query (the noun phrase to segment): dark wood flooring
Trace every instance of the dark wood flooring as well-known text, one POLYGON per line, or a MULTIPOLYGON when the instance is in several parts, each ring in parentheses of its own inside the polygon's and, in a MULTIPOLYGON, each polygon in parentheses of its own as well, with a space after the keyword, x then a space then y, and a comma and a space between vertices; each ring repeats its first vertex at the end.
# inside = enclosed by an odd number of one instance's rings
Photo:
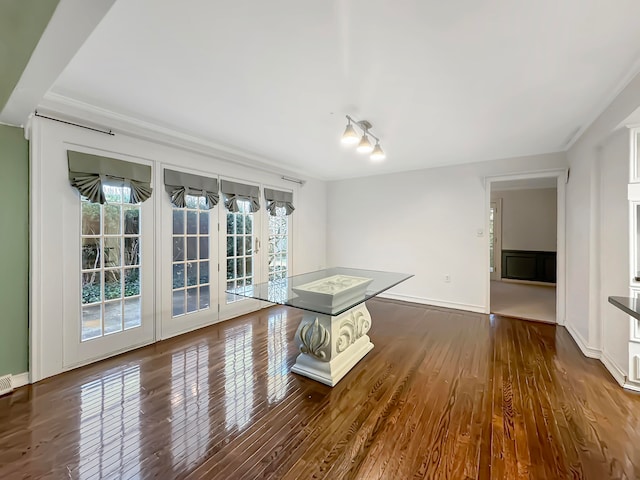
POLYGON ((376 347, 333 389, 289 372, 298 351, 292 338, 301 316, 297 310, 277 306, 138 350, 22 388, 0 399, 0 478, 87 478, 336 479, 412 479, 416 478, 489 479, 640 478, 640 396, 619 388, 600 363, 583 357, 565 329, 555 326, 383 300, 368 302, 373 319, 370 336, 376 347))

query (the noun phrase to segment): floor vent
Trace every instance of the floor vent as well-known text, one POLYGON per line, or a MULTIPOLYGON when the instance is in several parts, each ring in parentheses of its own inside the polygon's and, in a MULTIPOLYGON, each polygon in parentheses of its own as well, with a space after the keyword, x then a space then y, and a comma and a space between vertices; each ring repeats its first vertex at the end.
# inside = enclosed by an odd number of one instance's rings
POLYGON ((11 374, 0 377, 0 395, 3 395, 12 391, 13 390, 11 378, 12 380, 12 378, 11 374))

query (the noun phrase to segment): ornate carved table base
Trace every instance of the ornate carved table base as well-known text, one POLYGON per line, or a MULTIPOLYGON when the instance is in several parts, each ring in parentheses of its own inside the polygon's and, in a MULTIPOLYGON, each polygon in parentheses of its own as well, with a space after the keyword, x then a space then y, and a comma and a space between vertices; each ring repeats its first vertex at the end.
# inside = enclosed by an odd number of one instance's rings
POLYGON ((300 343, 300 352, 292 371, 333 387, 374 347, 367 334, 371 326, 371 316, 363 302, 355 307, 338 316, 324 315, 306 311, 294 338, 300 343))

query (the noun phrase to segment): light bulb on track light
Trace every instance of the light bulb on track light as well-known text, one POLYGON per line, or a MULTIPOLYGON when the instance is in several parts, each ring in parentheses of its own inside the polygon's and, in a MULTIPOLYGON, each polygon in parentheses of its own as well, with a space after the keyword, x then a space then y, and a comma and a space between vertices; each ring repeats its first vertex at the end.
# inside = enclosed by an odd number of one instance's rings
POLYGON ((341 143, 349 145, 356 144, 358 141, 358 135, 350 121, 349 122, 343 134, 341 139, 341 143))
POLYGON ((366 134, 363 134, 361 139, 358 145, 356 150, 360 153, 368 153, 372 152, 374 147, 371 144, 366 134))
POLYGON ((379 144, 379 142, 376 142, 376 144, 371 154, 370 159, 375 161, 379 161, 383 160, 386 156, 379 144))

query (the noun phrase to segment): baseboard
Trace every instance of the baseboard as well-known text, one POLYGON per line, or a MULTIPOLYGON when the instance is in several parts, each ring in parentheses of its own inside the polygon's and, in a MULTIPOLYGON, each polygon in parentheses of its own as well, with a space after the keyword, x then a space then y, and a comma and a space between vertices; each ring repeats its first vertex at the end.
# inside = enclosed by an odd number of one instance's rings
POLYGON ((587 342, 577 330, 569 323, 565 323, 564 327, 565 327, 576 343, 584 355, 589 358, 601 359, 602 354, 601 350, 588 346, 587 342))
POLYGON ((636 392, 640 392, 640 383, 631 381, 627 379, 623 386, 625 388, 624 389, 636 392))
POLYGON ((478 305, 466 304, 454 302, 448 302, 412 296, 385 292, 377 296, 379 297, 415 303, 435 306, 453 309, 468 311, 476 313, 487 313, 485 307, 478 305))
POLYGON ((567 323, 564 326, 572 337, 583 354, 589 358, 598 359, 619 385, 626 389, 632 390, 640 392, 640 384, 635 384, 629 381, 625 373, 607 353, 598 349, 588 346, 584 338, 571 324, 567 323))
POLYGON ((601 355, 600 360, 609 372, 620 386, 624 387, 627 381, 627 377, 624 372, 607 353, 603 351, 601 355))
POLYGON ((25 373, 15 374, 17 375, 12 375, 11 382, 13 390, 14 389, 27 385, 30 383, 30 377, 29 372, 23 372, 25 373))

